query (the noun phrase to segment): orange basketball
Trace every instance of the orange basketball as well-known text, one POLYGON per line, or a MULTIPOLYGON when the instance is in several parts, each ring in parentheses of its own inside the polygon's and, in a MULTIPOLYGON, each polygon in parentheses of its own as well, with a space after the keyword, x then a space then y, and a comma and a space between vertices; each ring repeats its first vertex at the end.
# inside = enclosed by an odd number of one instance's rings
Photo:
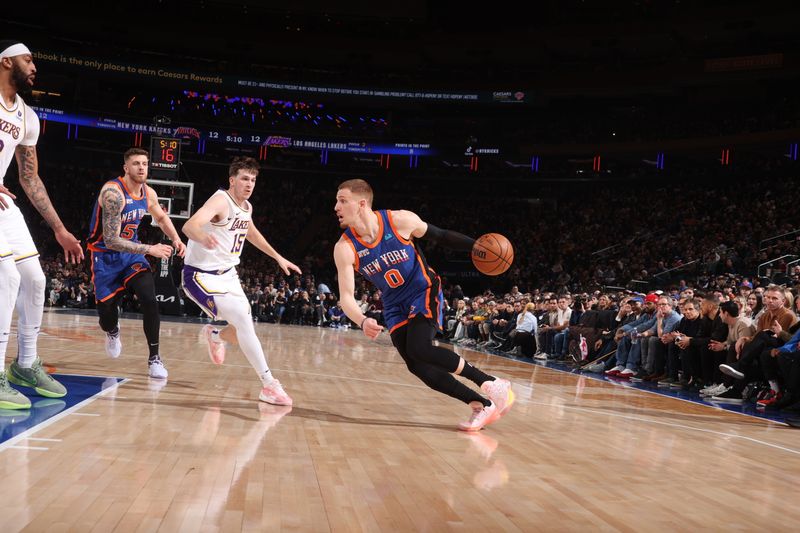
POLYGON ((514 256, 514 251, 512 246, 508 239, 502 235, 497 233, 488 233, 478 238, 474 243, 471 254, 473 263, 478 271, 486 275, 495 276, 506 272, 512 264, 514 256))

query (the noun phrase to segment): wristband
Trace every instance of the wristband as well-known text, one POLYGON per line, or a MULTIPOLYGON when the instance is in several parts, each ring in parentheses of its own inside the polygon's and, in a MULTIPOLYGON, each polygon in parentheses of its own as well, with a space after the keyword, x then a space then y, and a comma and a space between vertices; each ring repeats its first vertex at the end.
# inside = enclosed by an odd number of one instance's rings
POLYGON ((365 317, 362 321, 359 327, 359 328, 363 330, 363 326, 364 322, 370 317, 365 317))

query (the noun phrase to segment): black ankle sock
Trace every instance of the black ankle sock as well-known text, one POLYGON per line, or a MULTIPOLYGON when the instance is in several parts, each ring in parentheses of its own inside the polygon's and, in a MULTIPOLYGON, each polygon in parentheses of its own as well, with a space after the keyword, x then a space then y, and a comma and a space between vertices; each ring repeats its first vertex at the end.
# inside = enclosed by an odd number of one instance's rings
POLYGON ((160 357, 158 353, 154 353, 156 354, 151 354, 149 357, 148 362, 151 363, 157 360, 160 360, 160 357))
POLYGON ((465 361, 464 367, 460 375, 465 378, 475 383, 479 386, 488 381, 492 381, 496 378, 486 374, 479 369, 473 366, 468 362, 465 361))
POLYGON ((119 334, 120 331, 118 326, 112 330, 106 333, 109 335, 114 336, 120 335, 119 334))

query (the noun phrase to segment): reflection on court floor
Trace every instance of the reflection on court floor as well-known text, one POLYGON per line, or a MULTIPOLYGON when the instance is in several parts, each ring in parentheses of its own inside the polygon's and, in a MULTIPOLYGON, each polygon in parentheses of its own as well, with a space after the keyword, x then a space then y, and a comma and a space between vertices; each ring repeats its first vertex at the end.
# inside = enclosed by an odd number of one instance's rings
POLYGON ((79 404, 95 396, 107 388, 115 386, 120 382, 122 378, 73 375, 52 374, 67 388, 68 392, 65 397, 56 399, 43 397, 31 392, 32 389, 11 385, 30 398, 32 405, 31 409, 25 410, 10 410, 0 409, 0 445, 48 420, 62 412, 79 404))

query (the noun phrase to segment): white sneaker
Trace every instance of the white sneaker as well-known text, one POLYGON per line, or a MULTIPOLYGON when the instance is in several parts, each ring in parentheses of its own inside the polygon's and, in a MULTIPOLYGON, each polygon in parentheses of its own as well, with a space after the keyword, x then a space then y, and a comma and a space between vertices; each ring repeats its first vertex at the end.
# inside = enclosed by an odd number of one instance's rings
POLYGON ((620 371, 618 375, 619 377, 630 378, 630 377, 635 375, 637 373, 633 370, 628 368, 624 368, 624 369, 620 371))
POLYGON ((718 387, 708 393, 707 396, 717 396, 726 392, 730 389, 730 388, 723 383, 722 383, 717 386, 718 387))
POLYGON ((497 420, 508 412, 515 400, 515 396, 510 381, 500 378, 494 380, 484 382, 480 388, 493 403, 496 408, 496 417, 486 423, 489 424, 497 420))
POLYGON ((209 357, 214 364, 221 365, 224 361, 226 353, 225 343, 221 341, 214 341, 212 338, 212 333, 216 328, 208 323, 202 328, 202 332, 207 344, 209 357))
POLYGON ((108 356, 112 358, 116 358, 120 357, 122 345, 120 332, 118 327, 116 335, 111 335, 110 333, 106 333, 107 336, 105 344, 105 349, 108 356))
POLYGON ((157 379, 166 379, 168 376, 168 372, 159 357, 148 363, 149 369, 149 377, 157 379))
POLYGON ((533 358, 539 360, 547 360, 547 354, 543 352, 536 352, 538 353, 534 354, 533 358))
POLYGON ((275 405, 290 406, 294 403, 287 393, 286 393, 281 384, 276 378, 268 386, 263 387, 259 395, 259 400, 275 405))
POLYGON ((459 423, 458 429, 462 431, 478 431, 488 424, 495 420, 497 411, 494 403, 492 403, 487 407, 481 407, 477 409, 474 409, 470 417, 467 421, 459 423))

